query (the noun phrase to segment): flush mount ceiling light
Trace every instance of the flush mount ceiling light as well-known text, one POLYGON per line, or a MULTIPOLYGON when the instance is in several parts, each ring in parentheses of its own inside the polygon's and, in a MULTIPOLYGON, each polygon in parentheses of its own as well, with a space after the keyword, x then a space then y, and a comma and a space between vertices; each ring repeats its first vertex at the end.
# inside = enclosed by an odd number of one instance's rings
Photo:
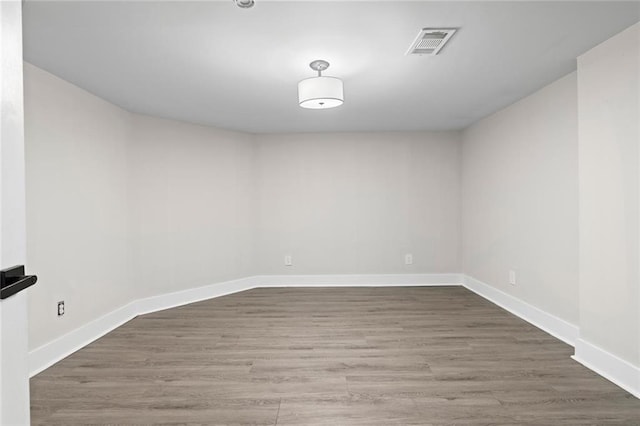
POLYGON ((255 3, 254 0, 233 0, 236 5, 241 8, 249 8, 253 7, 255 3))
POLYGON ((314 70, 318 72, 318 76, 302 80, 298 84, 299 105, 304 108, 315 109, 326 109, 336 107, 342 105, 344 101, 343 86, 342 80, 334 77, 326 77, 321 75, 321 72, 325 70, 329 67, 329 62, 322 60, 315 60, 308 65, 314 70))

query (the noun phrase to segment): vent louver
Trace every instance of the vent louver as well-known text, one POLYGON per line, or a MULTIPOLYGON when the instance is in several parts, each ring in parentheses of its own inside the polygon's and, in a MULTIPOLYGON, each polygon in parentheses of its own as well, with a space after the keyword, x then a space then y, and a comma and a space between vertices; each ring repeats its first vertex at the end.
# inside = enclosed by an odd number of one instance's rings
POLYGON ((437 55, 451 37, 456 31, 456 29, 445 29, 423 28, 420 32, 410 47, 406 54, 407 55, 431 55, 429 56, 437 55))

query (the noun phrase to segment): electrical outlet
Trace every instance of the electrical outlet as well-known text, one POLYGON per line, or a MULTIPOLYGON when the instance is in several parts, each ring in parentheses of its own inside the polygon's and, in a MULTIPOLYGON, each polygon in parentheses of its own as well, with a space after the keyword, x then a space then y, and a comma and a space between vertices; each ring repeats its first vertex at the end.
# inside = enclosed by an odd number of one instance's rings
POLYGON ((292 256, 290 255, 285 255, 284 258, 284 265, 287 266, 292 266, 292 256))
POLYGON ((412 254, 408 253, 410 254, 405 254, 405 264, 408 265, 412 265, 413 263, 413 258, 412 254))
POLYGON ((65 303, 64 301, 60 301, 57 305, 57 315, 60 316, 64 315, 65 311, 65 303))
POLYGON ((514 270, 510 270, 509 273, 509 284, 512 285, 516 286, 516 274, 514 270))

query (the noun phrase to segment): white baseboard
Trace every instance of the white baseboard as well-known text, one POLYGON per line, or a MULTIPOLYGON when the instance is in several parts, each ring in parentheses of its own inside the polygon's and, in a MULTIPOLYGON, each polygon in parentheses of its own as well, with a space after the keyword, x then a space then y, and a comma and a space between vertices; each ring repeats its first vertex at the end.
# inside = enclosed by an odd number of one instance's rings
POLYGON ((136 301, 136 307, 137 315, 142 315, 188 304, 214 298, 247 290, 257 287, 258 280, 256 276, 252 276, 235 280, 218 283, 201 287, 140 299, 136 301))
POLYGON ((574 359, 640 399, 640 369, 621 359, 579 338, 579 331, 578 327, 541 310, 472 277, 457 273, 447 274, 390 274, 368 275, 266 275, 249 277, 137 300, 113 311, 34 350, 29 353, 29 366, 31 378, 35 375, 137 316, 256 288, 273 287, 355 287, 404 286, 443 286, 462 285, 468 289, 539 328, 576 348, 574 359))
POLYGON ((255 276, 196 288, 136 300, 80 327, 48 343, 29 352, 29 362, 30 378, 35 375, 139 315, 145 314, 221 296, 250 289, 255 287, 255 276))
POLYGON ((356 274, 334 275, 265 275, 256 277, 260 287, 356 287, 399 286, 440 286, 461 285, 462 281, 462 274, 456 273, 445 273, 443 274, 378 274, 360 275, 356 274))
POLYGON ((254 276, 166 294, 136 300, 78 328, 48 343, 29 352, 29 362, 30 378, 137 316, 243 291, 258 287, 365 286, 415 286, 438 285, 461 285, 462 274, 400 274, 378 275, 306 275, 254 276))
POLYGON ((626 361, 588 342, 581 338, 578 338, 575 347, 575 354, 572 358, 586 367, 615 384, 640 399, 640 369, 626 361))
POLYGON ((468 289, 537 327, 570 345, 574 347, 579 335, 579 327, 533 306, 519 299, 501 291, 470 276, 464 275, 463 280, 464 286, 468 289))
POLYGON ((30 378, 37 374, 104 335, 132 319, 137 315, 136 308, 136 302, 131 302, 68 333, 29 352, 28 361, 30 378))

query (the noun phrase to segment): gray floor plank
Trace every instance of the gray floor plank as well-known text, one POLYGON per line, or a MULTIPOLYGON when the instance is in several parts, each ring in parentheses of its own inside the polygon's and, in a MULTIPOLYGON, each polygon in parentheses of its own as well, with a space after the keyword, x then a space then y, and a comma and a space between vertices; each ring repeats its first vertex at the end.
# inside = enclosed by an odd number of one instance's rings
POLYGON ((130 424, 321 425, 518 425, 640 425, 640 401, 569 358, 572 348, 461 287, 398 287, 394 288, 281 288, 257 289, 138 317, 31 379, 32 421, 34 425, 130 424))

